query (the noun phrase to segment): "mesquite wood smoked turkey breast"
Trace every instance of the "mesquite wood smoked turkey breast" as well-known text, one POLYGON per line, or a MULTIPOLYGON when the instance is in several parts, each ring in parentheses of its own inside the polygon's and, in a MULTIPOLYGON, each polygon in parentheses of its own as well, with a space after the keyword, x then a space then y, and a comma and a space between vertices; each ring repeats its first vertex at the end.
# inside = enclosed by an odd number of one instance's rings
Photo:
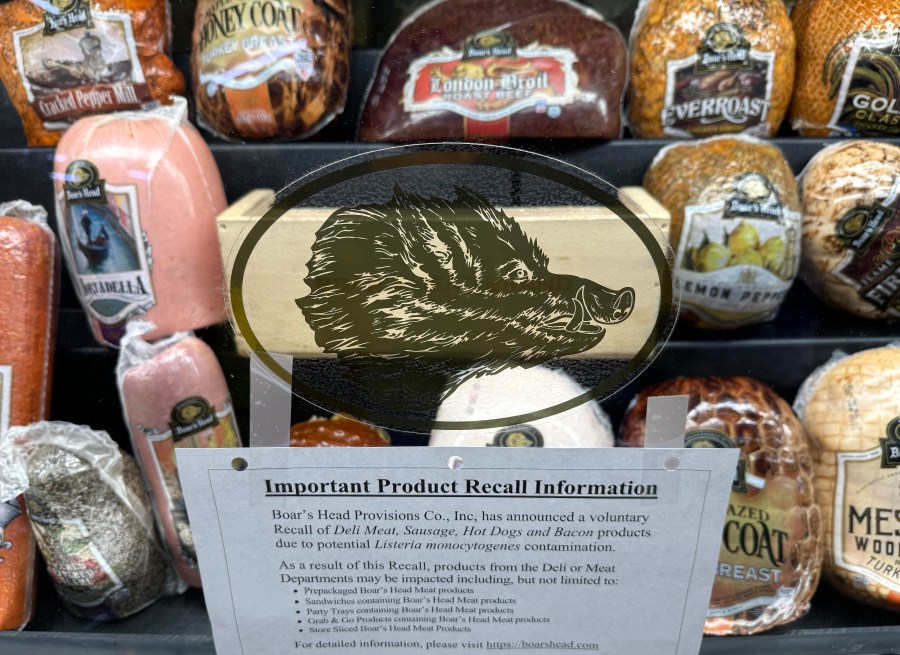
POLYGON ((820 511, 813 498, 813 469, 805 431, 789 405, 766 385, 747 377, 711 377, 703 378, 678 378, 646 388, 632 403, 620 427, 619 446, 642 446, 648 396, 689 395, 685 447, 739 447, 741 452, 723 528, 720 556, 705 626, 706 634, 753 634, 793 621, 806 612, 819 580, 822 552, 820 511))

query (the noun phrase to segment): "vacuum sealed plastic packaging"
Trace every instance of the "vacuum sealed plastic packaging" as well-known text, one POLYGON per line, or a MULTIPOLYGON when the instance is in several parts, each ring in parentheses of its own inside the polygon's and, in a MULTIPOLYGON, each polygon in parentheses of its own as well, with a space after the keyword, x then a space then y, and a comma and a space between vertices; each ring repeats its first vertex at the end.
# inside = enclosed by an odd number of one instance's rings
MULTIPOLYGON (((503 416, 514 417, 536 412, 579 396, 586 390, 564 372, 540 366, 529 368, 509 368, 491 375, 471 378, 462 384, 441 403, 435 419, 439 422, 467 423, 503 416)), ((431 432, 429 446, 554 447, 563 448, 596 447, 612 447, 615 439, 609 418, 596 401, 590 401, 575 408, 547 418, 496 428, 462 429, 436 428, 431 432)))
POLYGON ((57 143, 63 131, 75 120, 84 115, 138 108, 168 101, 170 95, 185 94, 184 78, 168 56, 171 26, 167 0, 74 0, 47 2, 13 0, 0 6, 0 44, 5 55, 0 60, 0 78, 22 120, 28 144, 34 146, 50 146, 57 143))
POLYGON ((797 0, 791 14, 797 41, 797 73, 790 115, 792 127, 804 136, 855 136, 886 137, 900 135, 900 50, 897 45, 900 34, 900 0, 797 0))
POLYGON ((631 74, 628 95, 628 117, 631 130, 638 137, 706 137, 720 134, 745 132, 760 136, 772 136, 777 132, 790 103, 794 71, 795 42, 790 20, 782 0, 746 0, 738 3, 724 0, 643 0, 638 8, 630 40, 631 74))
POLYGON ((900 611, 900 583, 893 573, 896 569, 896 535, 900 533, 900 496, 896 479, 900 464, 900 348, 896 344, 848 355, 839 355, 812 373, 798 392, 795 408, 813 443, 816 499, 822 511, 825 549, 823 571, 827 580, 844 593, 871 606, 900 611))
POLYGON ((644 389, 630 406, 620 427, 618 446, 643 446, 648 396, 689 395, 685 446, 691 448, 740 448, 741 452, 723 528, 720 555, 705 625, 706 634, 725 635, 752 634, 786 624, 805 614, 819 582, 822 559, 821 513, 813 497, 813 467, 805 431, 787 403, 763 383, 744 377, 712 377, 704 378, 678 378, 644 389))
POLYGON ((351 10, 349 0, 293 0, 230 4, 215 0, 198 0, 196 7, 193 40, 192 67, 195 99, 201 124, 216 135, 228 139, 296 139, 312 135, 343 110, 349 83, 351 39, 351 10))
POLYGON ((10 428, 0 439, 0 500, 8 500, 23 492, 29 517, 49 574, 64 605, 79 617, 102 621, 120 619, 140 611, 166 593, 176 593, 182 589, 155 531, 149 503, 137 466, 131 457, 121 451, 105 432, 61 422, 39 422, 27 426, 10 428))
MULTIPOLYGON (((48 417, 56 326, 59 262, 56 240, 46 221, 48 213, 42 208, 23 201, 15 201, 0 204, 0 311, 2 326, 0 333, 0 435, 12 425, 22 425, 48 417)), ((13 497, 0 502, 0 630, 22 629, 32 617, 36 590, 35 577, 35 544, 33 534, 21 500, 13 497)))
POLYGON ((620 31, 593 11, 566 0, 543 0, 527 3, 504 0, 438 0, 423 7, 405 21, 391 39, 381 59, 365 103, 359 133, 361 141, 493 140, 502 141, 511 138, 556 138, 611 139, 621 136, 621 104, 628 73, 626 46, 620 31))
POLYGON ((792 171, 777 147, 750 137, 716 137, 701 141, 676 143, 660 151, 645 175, 643 186, 673 214, 669 240, 675 247, 682 292, 682 314, 688 321, 706 328, 734 328, 774 318, 796 275, 800 259, 800 202, 792 171))
POLYGON ((900 243, 900 147, 888 143, 854 140, 828 146, 813 157, 800 177, 803 212, 802 235, 802 276, 807 285, 827 304, 861 317, 875 319, 895 319, 900 317, 900 259, 895 255, 900 243))
POLYGON ((197 130, 187 122, 186 100, 178 98, 173 105, 146 112, 127 112, 81 119, 63 136, 54 159, 54 185, 57 203, 57 223, 69 272, 98 344, 116 346, 129 319, 143 316, 158 327, 146 338, 157 339, 174 333, 208 326, 225 321, 224 274, 214 218, 227 207, 222 181, 213 156, 197 130))
POLYGON ((361 422, 346 415, 337 414, 328 419, 314 417, 309 420, 294 424, 290 430, 290 447, 383 447, 392 445, 389 434, 381 429, 361 422))
POLYGON ((141 321, 132 321, 122 340, 116 373, 125 420, 130 433, 132 447, 147 485, 160 532, 179 576, 192 587, 200 587, 201 583, 195 548, 177 470, 176 448, 238 448, 241 443, 228 388, 222 370, 211 348, 198 338, 186 333, 179 333, 157 343, 148 343, 142 335, 154 330, 154 325, 141 321))

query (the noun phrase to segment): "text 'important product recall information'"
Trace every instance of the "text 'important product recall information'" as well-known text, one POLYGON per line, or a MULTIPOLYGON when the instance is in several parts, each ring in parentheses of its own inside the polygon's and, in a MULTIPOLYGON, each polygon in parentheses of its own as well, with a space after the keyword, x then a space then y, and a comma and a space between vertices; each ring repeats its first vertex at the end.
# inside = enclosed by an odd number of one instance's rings
POLYGON ((384 449, 292 449, 259 448, 244 450, 185 450, 177 454, 218 654, 483 652, 492 650, 557 652, 582 650, 600 653, 697 654, 719 549, 720 532, 738 451, 694 449, 484 449, 406 448, 384 449))

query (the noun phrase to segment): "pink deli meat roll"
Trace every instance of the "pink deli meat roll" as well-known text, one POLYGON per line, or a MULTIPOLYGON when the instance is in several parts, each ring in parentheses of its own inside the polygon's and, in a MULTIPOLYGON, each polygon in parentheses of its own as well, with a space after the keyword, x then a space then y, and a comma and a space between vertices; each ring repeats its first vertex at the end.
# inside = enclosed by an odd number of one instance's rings
POLYGON ((54 173, 58 223, 64 255, 73 284, 87 314, 95 337, 103 345, 117 346, 129 319, 144 317, 158 327, 148 338, 158 339, 179 331, 209 326, 226 320, 223 269, 214 219, 227 206, 220 174, 210 151, 196 129, 187 122, 185 101, 176 97, 172 106, 144 112, 126 112, 80 119, 65 133, 56 151, 54 173))

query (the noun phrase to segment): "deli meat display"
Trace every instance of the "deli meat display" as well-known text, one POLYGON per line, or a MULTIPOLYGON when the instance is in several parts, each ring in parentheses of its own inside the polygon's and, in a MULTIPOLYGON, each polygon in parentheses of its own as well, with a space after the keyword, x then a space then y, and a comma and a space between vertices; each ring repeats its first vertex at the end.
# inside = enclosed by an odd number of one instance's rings
MULTIPOLYGON (((175 457, 179 449, 240 448, 253 442, 250 342, 230 321, 230 277, 247 224, 216 219, 239 216, 242 198, 270 198, 323 166, 401 144, 436 150, 461 142, 525 149, 583 168, 621 191, 621 204, 646 209, 667 239, 681 302, 668 325, 669 342, 638 377, 611 395, 562 414, 496 428, 452 429, 453 422, 479 421, 487 411, 515 417, 587 393, 580 374, 607 366, 603 359, 566 355, 566 369, 545 363, 470 377, 445 394, 405 393, 407 402, 439 425, 414 432, 370 424, 340 407, 328 412, 294 389, 284 442, 292 456, 341 457, 345 447, 625 448, 643 446, 650 397, 688 395, 684 447, 739 450, 700 653, 704 655, 818 655, 833 652, 886 655, 900 646, 900 493, 900 26, 900 6, 893 0, 533 0, 9 0, 0 7, 0 313, 0 650, 4 655, 74 653, 215 654, 198 558, 175 457)), ((316 346, 343 339, 319 330, 293 361, 329 391, 346 383, 332 376, 316 346)), ((568 238, 549 260, 574 261, 613 268, 596 243, 568 238)), ((514 200, 533 192, 528 174, 478 174, 472 186, 503 187, 514 200)), ((284 249, 270 268, 293 259, 283 285, 306 284, 309 253, 284 249)), ((581 289, 562 328, 589 329, 598 312, 581 289)), ((428 266, 445 267, 454 255, 423 231, 407 247, 431 248, 428 266)), ((523 233, 549 251, 530 231, 550 203, 522 204, 523 233)), ((330 236, 320 223, 311 229, 299 203, 296 223, 312 243, 330 236)), ((626 310, 645 311, 646 296, 631 291, 626 310)), ((290 301, 299 322, 310 289, 290 301)), ((419 200, 434 207, 443 189, 419 200)), ((645 573, 667 564, 663 553, 645 573)))

